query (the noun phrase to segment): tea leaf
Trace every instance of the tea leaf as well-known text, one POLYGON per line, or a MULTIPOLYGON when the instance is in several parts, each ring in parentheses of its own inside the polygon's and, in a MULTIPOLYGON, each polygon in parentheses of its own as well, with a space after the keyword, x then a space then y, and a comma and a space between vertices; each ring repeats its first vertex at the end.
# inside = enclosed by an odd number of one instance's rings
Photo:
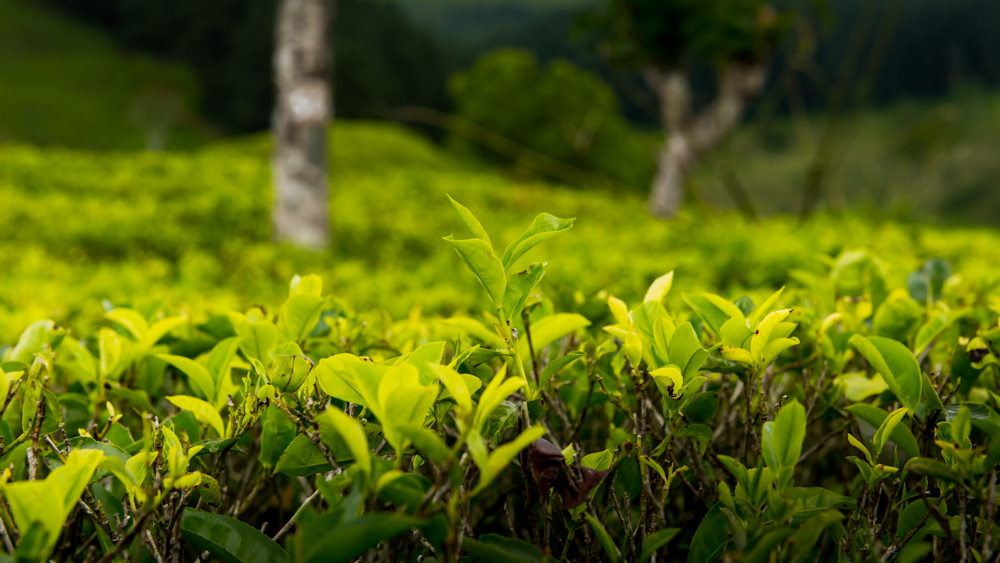
MULTIPOLYGON (((908 456, 915 457, 920 455, 919 447, 915 438, 909 428, 905 425, 897 425, 889 434, 891 440, 905 452, 908 456)), ((885 410, 879 408, 865 403, 859 403, 845 408, 875 428, 879 428, 887 418, 888 414, 885 410)))
POLYGON ((490 246, 484 241, 479 239, 457 240, 452 237, 448 237, 444 239, 454 247, 467 266, 476 276, 481 284, 487 292, 491 300, 497 307, 502 306, 506 285, 506 274, 500 260, 493 254, 490 246))
POLYGON ((699 525, 692 539, 687 559, 688 563, 708 563, 715 560, 724 550, 729 540, 729 521, 720 509, 720 505, 716 504, 709 511, 699 525))
POLYGON ((538 244, 559 234, 571 228, 576 218, 562 219, 546 213, 536 216, 529 228, 517 239, 508 245, 503 254, 502 263, 504 270, 509 272, 520 257, 529 250, 538 244))
POLYGON ((886 383, 903 405, 912 411, 916 408, 920 401, 922 389, 922 374, 915 358, 908 348, 896 341, 876 336, 866 338, 858 333, 850 338, 850 344, 855 347, 882 376, 886 383))
POLYGON ((721 339, 722 326, 732 318, 744 318, 743 314, 735 305, 715 295, 709 294, 689 294, 685 293, 682 298, 695 312, 701 318, 705 325, 716 337, 721 339))
POLYGON ((226 438, 224 423, 217 410, 210 404, 198 398, 186 396, 167 396, 166 399, 179 408, 191 412, 199 422, 208 426, 214 430, 220 438, 226 438))
POLYGON ((876 456, 881 453, 886 442, 892 434, 894 430, 908 411, 908 409, 904 407, 894 411, 888 415, 878 429, 874 437, 873 442, 876 452, 876 456))
POLYGON ((643 545, 639 560, 639 563, 644 563, 648 561, 654 553, 658 552, 663 548, 680 532, 680 528, 664 528, 648 535, 643 545))
POLYGON ((465 225, 473 236, 484 241, 492 253, 492 245, 489 236, 477 218, 466 208, 449 195, 447 195, 453 207, 458 214, 465 225))
POLYGON ((258 530, 232 517, 192 509, 185 507, 180 522, 181 537, 187 542, 229 563, 250 563, 283 562, 288 560, 287 554, 273 541, 258 530))
POLYGON ((599 541, 605 552, 613 563, 618 563, 620 560, 620 554, 611 537, 602 524, 588 513, 584 515, 597 536, 599 541))
POLYGON ((191 359, 181 356, 165 354, 159 354, 157 357, 175 367, 187 376, 189 385, 193 391, 197 393, 203 399, 210 401, 215 400, 215 381, 205 366, 191 359))
POLYGON ((372 462, 366 435, 362 427, 356 420, 337 408, 329 407, 320 417, 331 425, 346 445, 353 457, 356 466, 368 476, 372 471, 372 462))
POLYGON ((672 271, 657 278, 649 287, 643 301, 644 303, 653 302, 660 302, 664 298, 671 288, 673 281, 674 272, 672 271))

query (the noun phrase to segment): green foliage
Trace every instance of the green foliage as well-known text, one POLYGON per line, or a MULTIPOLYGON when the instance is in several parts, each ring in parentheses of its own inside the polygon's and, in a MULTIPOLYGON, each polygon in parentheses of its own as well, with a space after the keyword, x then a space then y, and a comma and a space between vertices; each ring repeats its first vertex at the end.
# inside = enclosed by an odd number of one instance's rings
POLYGON ((713 0, 694 2, 687 0, 606 0, 602 12, 592 15, 594 27, 603 28, 601 51, 610 59, 641 66, 652 65, 662 69, 675 68, 695 60, 712 65, 762 60, 787 26, 786 17, 775 10, 770 0, 713 0))
MULTIPOLYGON (((555 60, 541 67, 534 54, 524 50, 501 49, 482 56, 466 71, 453 75, 449 83, 449 91, 454 102, 456 115, 516 143, 525 149, 512 163, 516 167, 534 168, 535 153, 595 174, 598 180, 602 177, 641 190, 646 190, 654 170, 654 146, 641 134, 632 130, 621 114, 615 93, 596 75, 580 70, 567 60, 555 60)), ((452 135, 452 144, 495 160, 498 156, 481 145, 471 143, 457 135, 452 135)))
POLYGON ((653 277, 633 306, 605 292, 593 298, 607 311, 586 315, 561 309, 546 278, 512 268, 522 253, 549 257, 558 241, 574 238, 585 226, 544 213, 503 233, 489 231, 469 209, 452 199, 452 206, 474 238, 437 243, 458 250, 459 274, 480 283, 486 315, 391 319, 385 312, 356 313, 325 293, 320 276, 293 276, 282 304, 196 318, 165 315, 161 306, 116 307, 104 314, 90 340, 48 321, 33 322, 0 357, 1 520, 19 560, 78 559, 127 549, 134 558, 177 552, 192 559, 205 550, 218 560, 356 561, 360 558, 507 561, 581 560, 618 561, 902 561, 929 550, 983 557, 1000 547, 994 513, 996 472, 1000 463, 1000 349, 1000 301, 995 283, 948 276, 911 307, 918 330, 897 333, 899 340, 876 335, 879 312, 896 308, 908 271, 864 252, 845 253, 825 266, 825 275, 804 276, 780 290, 734 300, 709 292, 670 293, 684 278, 673 272, 653 277), (493 245, 502 235, 512 241, 499 257, 493 245))

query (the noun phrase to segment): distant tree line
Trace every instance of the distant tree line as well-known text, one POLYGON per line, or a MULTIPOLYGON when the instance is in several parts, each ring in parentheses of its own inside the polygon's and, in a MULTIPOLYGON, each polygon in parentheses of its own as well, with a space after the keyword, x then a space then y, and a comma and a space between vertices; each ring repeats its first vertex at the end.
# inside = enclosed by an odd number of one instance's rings
MULTIPOLYGON (((995 0, 906 0, 896 15, 892 14, 892 1, 848 0, 828 1, 829 15, 819 19, 815 32, 816 49, 812 57, 825 76, 831 80, 850 49, 852 34, 857 28, 876 20, 875 37, 863 48, 862 57, 875 48, 879 33, 892 33, 885 59, 871 85, 873 102, 885 102, 906 97, 938 97, 946 95, 956 86, 967 81, 990 87, 1000 86, 1000 35, 997 31, 997 24, 1000 20, 1000 3, 995 0), (876 27, 884 20, 888 20, 882 28, 876 27)), ((829 85, 819 78, 805 94, 807 104, 811 106, 824 103, 829 85)))
MULTIPOLYGON (((531 50, 543 64, 562 57, 589 71, 596 71, 615 88, 624 115, 633 123, 654 126, 658 121, 655 99, 640 77, 607 68, 578 29, 580 16, 597 3, 581 2, 580 7, 530 8, 518 5, 459 3, 424 11, 412 0, 403 7, 390 0, 339 0, 335 35, 336 115, 340 117, 384 117, 389 109, 409 105, 452 109, 447 90, 448 75, 469 68, 478 56, 502 46, 531 50)), ((164 3, 141 0, 46 0, 49 4, 100 26, 125 47, 190 63, 201 81, 203 115, 229 132, 261 130, 269 125, 273 94, 270 73, 276 0, 172 0, 164 3)), ((894 26, 892 43, 870 87, 870 101, 878 103, 905 97, 933 97, 946 95, 957 83, 974 82, 990 87, 1000 86, 1000 34, 995 31, 1000 18, 1000 3, 995 0, 907 0, 894 26)), ((815 72, 804 80, 803 103, 821 111, 842 61, 849 50, 853 30, 873 14, 881 19, 891 2, 860 0, 785 0, 777 5, 826 5, 828 14, 810 22, 815 47, 811 54, 815 72)), ((712 95, 713 79, 694 75, 692 82, 694 103, 712 95)), ((780 67, 786 59, 779 52, 772 67, 780 67)), ((874 48, 866 43, 863 54, 874 48)))
MULTIPOLYGON (((200 110, 203 116, 232 134, 266 129, 270 124, 274 92, 271 73, 277 0, 173 0, 155 3, 144 0, 46 0, 50 5, 104 29, 124 47, 187 63, 194 69, 201 86, 200 110)), ((446 87, 448 73, 441 50, 432 35, 414 26, 408 17, 395 3, 363 0, 338 0, 333 45, 336 81, 335 112, 337 117, 358 118, 384 118, 386 110, 403 105, 417 105, 446 109, 448 102, 446 87)))

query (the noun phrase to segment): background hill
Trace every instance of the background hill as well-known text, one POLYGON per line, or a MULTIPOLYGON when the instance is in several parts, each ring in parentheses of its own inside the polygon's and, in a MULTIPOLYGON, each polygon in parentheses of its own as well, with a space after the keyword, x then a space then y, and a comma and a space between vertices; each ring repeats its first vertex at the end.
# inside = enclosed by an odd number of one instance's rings
POLYGON ((193 72, 186 65, 158 60, 144 54, 123 48, 101 31, 75 21, 54 9, 38 3, 19 0, 0 0, 0 104, 0 141, 14 139, 45 145, 50 144, 101 149, 142 148, 174 148, 198 146, 213 136, 216 129, 197 116, 200 87, 193 72))

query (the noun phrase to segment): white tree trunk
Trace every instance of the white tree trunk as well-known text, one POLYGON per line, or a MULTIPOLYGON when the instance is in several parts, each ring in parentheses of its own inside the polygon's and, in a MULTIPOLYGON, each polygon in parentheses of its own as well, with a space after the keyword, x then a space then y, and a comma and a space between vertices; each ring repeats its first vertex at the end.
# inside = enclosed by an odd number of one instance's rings
POLYGON ((676 215, 683 201, 685 183, 689 167, 695 159, 688 138, 687 124, 690 120, 690 87, 686 74, 680 70, 662 71, 658 69, 651 69, 647 76, 652 87, 660 103, 662 121, 665 133, 665 145, 660 149, 657 172, 653 181, 648 202, 649 213, 658 218, 672 218, 676 215))
POLYGON ((660 218, 672 218, 676 215, 683 201, 685 181, 694 158, 684 134, 680 132, 671 132, 667 134, 666 143, 660 150, 657 172, 654 178, 648 203, 649 211, 653 216, 660 218))
POLYGON ((657 172, 651 188, 648 206, 651 214, 660 218, 674 218, 683 202, 687 177, 700 155, 714 146, 737 124, 745 109, 747 100, 760 91, 763 85, 763 67, 759 65, 732 65, 720 73, 717 98, 710 106, 695 115, 690 106, 690 87, 686 74, 680 70, 649 69, 647 77, 660 102, 662 119, 665 132, 665 144, 659 155, 657 172))
POLYGON ((328 124, 332 117, 332 96, 329 78, 330 54, 329 28, 332 17, 332 0, 281 0, 277 21, 274 60, 276 99, 273 121, 273 144, 272 167, 274 190, 272 217, 273 237, 279 241, 287 241, 301 247, 318 250, 325 248, 330 238, 327 134, 328 124))

